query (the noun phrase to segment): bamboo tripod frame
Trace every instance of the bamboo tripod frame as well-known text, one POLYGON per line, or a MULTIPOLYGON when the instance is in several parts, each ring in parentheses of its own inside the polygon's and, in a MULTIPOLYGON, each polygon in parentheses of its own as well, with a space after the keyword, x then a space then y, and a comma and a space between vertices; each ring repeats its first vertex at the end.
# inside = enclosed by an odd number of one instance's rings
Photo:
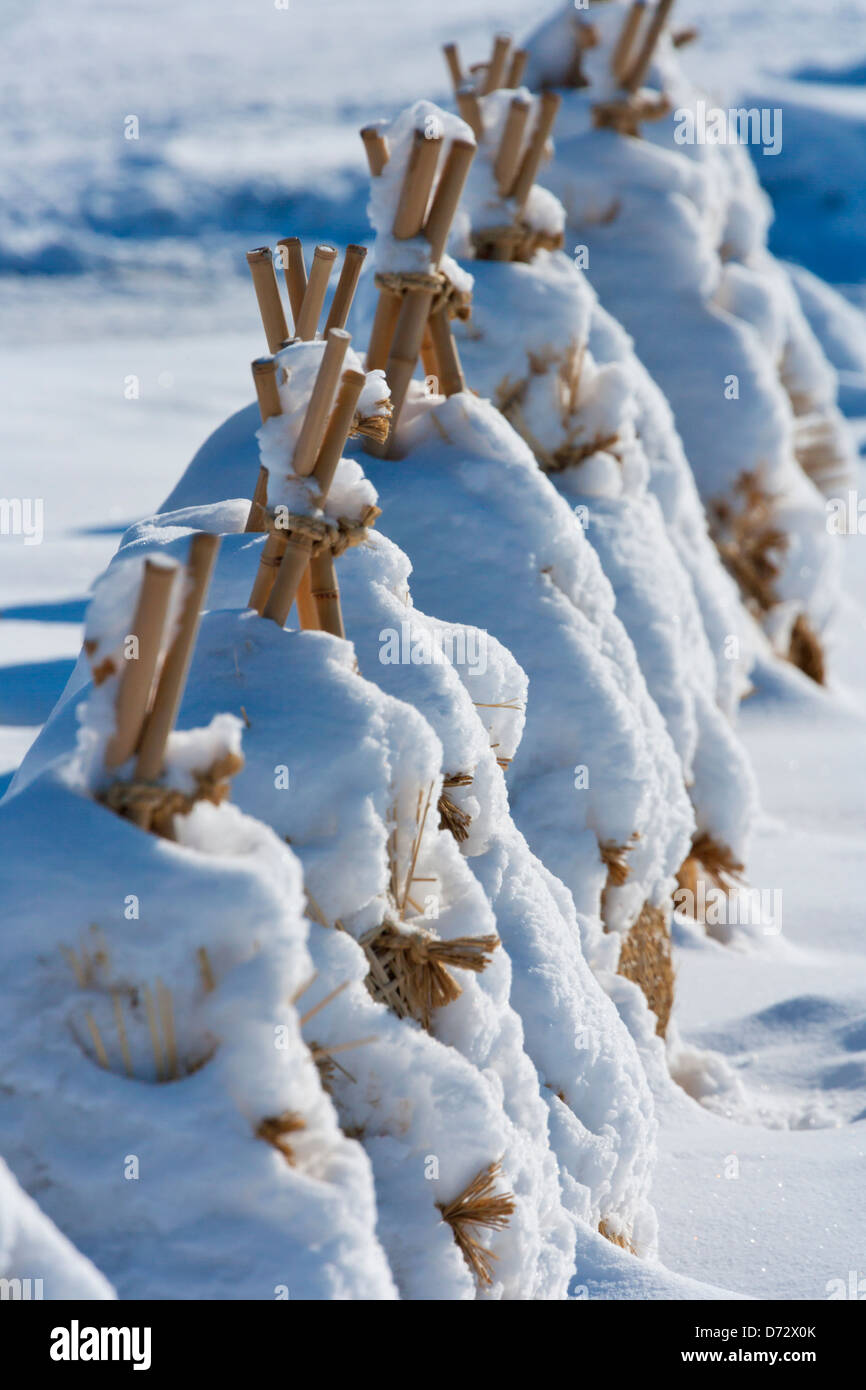
MULTIPOLYGON (((268 532, 249 602, 258 613, 283 625, 296 602, 301 630, 325 630, 341 637, 345 635, 333 556, 325 551, 314 556, 312 540, 304 533, 278 529, 267 513, 268 473, 261 465, 245 531, 268 532)), ((364 246, 348 245, 323 333, 326 347, 292 460, 292 470, 300 476, 313 476, 319 482, 323 501, 352 424, 354 413, 365 380, 352 371, 339 376, 350 338, 345 328, 366 253, 364 246), (321 485, 322 452, 327 446, 326 460, 331 460, 334 447, 338 447, 325 488, 321 485), (353 405, 338 443, 328 415, 334 405, 333 421, 343 422, 350 398, 353 405)), ((278 343, 275 338, 286 322, 270 248, 260 248, 247 254, 270 353, 296 342, 315 340, 330 276, 336 257, 336 249, 323 243, 316 247, 308 276, 300 238, 288 237, 277 242, 277 259, 283 268, 295 332, 289 339, 288 328, 278 343)), ((278 380, 279 365, 273 356, 255 360, 252 371, 262 423, 282 413, 278 380)))
MULTIPOLYGON (((368 346, 366 365, 368 370, 384 369, 391 394, 391 429, 384 445, 368 444, 369 451, 389 455, 393 449, 397 422, 420 357, 426 373, 436 378, 443 395, 453 395, 465 389, 465 381, 446 306, 437 305, 435 275, 406 281, 403 289, 382 286, 368 346)), ((429 244, 429 259, 434 272, 438 272, 452 222, 475 151, 475 144, 455 139, 442 162, 442 139, 416 130, 403 178, 392 233, 398 241, 424 236, 429 244), (430 196, 440 162, 441 170, 435 192, 430 196)), ((391 157, 386 142, 376 127, 365 127, 361 132, 372 177, 379 177, 391 157)))

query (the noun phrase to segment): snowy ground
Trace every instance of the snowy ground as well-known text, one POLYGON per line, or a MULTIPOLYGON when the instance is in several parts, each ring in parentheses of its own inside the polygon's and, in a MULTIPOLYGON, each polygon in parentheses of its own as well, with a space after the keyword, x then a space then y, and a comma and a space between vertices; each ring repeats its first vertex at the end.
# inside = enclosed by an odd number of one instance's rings
MULTIPOLYGON (((51 708, 79 652, 84 596, 129 522, 165 497, 203 437, 250 396, 247 362, 261 350, 260 331, 243 265, 243 250, 292 231, 344 242, 365 234, 365 181, 357 126, 422 94, 446 97, 439 43, 454 37, 470 55, 486 50, 492 25, 520 27, 536 18, 525 0, 487 0, 472 7, 446 0, 435 7, 369 0, 362 13, 346 0, 290 0, 287 12, 263 0, 188 0, 122 9, 110 0, 89 0, 69 14, 36 0, 12 21, 5 106, 10 134, 0 158, 6 212, 0 221, 0 310, 8 327, 0 358, 5 496, 44 498, 45 538, 40 546, 0 537, 0 788, 8 780, 51 708), (126 116, 139 116, 140 141, 123 140, 126 116)), ((784 934, 757 956, 693 947, 685 930, 678 941, 678 1019, 686 1044, 724 1056, 731 1069, 707 1109, 684 1099, 662 1116, 656 1198, 663 1259, 672 1271, 758 1297, 825 1298, 827 1281, 866 1271, 866 1216, 861 1198, 866 1129, 866 954, 862 866, 866 860, 866 615, 866 537, 845 540, 848 604, 839 616, 829 693, 798 679, 758 689, 743 708, 742 729, 759 775, 764 811, 750 866, 753 885, 782 894, 784 934)), ((711 7, 683 0, 680 18, 701 24, 706 41, 691 54, 691 68, 719 94, 737 86, 785 109, 786 146, 778 160, 757 160, 780 213, 773 246, 861 297, 866 271, 859 187, 866 146, 866 0, 820 9, 805 0, 711 7)))

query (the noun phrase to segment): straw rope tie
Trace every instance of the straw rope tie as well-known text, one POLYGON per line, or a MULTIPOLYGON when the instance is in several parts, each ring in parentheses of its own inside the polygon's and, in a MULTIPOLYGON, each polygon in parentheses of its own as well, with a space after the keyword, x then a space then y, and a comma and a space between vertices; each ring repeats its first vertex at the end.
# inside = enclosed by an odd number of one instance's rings
POLYGON ((372 997, 385 1004, 400 1018, 412 1017, 429 1032, 433 1011, 461 997, 462 989, 448 967, 454 967, 479 973, 486 968, 499 942, 497 936, 465 937, 443 940, 418 927, 406 929, 387 920, 361 936, 360 942, 371 968, 365 982, 372 997))
MULTIPOLYGON (((313 559, 330 552, 337 559, 350 548, 364 544, 368 540, 370 531, 381 514, 381 508, 369 505, 357 521, 343 516, 334 521, 305 514, 287 513, 284 522, 277 528, 272 517, 272 529, 291 535, 302 535, 311 542, 311 555, 313 559)), ((280 560, 262 562, 280 564, 280 560)))
POLYGON ((231 778, 244 767, 244 759, 230 752, 218 759, 205 773, 194 773, 197 789, 190 795, 177 789, 145 781, 118 781, 108 788, 101 799, 108 808, 142 828, 168 839, 173 839, 172 824, 174 815, 187 815, 198 801, 206 800, 218 806, 229 796, 231 778))
POLYGON ((471 293, 458 289, 443 271, 439 270, 433 273, 401 271, 376 272, 374 283, 379 290, 403 297, 407 294, 422 291, 434 291, 434 297, 430 310, 431 316, 446 308, 449 318, 467 320, 471 315, 471 293))
POLYGON ((529 227, 525 222, 483 228, 473 231, 472 238, 477 258, 483 260, 496 259, 511 261, 529 262, 538 250, 559 250, 564 243, 563 233, 554 234, 529 227))

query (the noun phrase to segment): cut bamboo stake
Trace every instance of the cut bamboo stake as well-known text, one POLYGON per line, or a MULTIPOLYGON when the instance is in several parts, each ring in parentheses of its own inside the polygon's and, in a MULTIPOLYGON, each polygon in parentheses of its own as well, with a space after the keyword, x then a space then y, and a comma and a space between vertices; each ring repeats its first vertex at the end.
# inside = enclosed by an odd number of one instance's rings
POLYGON ((343 329, 333 328, 328 332, 325 348, 300 432, 295 447, 292 460, 293 473, 306 477, 313 472, 339 382, 344 358, 352 336, 343 329))
POLYGON ((481 139, 483 135, 483 120, 477 93, 472 85, 466 84, 457 91, 456 98, 459 113, 461 117, 471 128, 477 139, 481 139))
POLYGON ((428 202, 443 140, 441 136, 427 137, 424 131, 415 130, 392 228, 393 235, 400 240, 409 239, 420 234, 426 219, 428 202))
POLYGON ((213 571, 220 542, 220 537, 199 531, 192 539, 186 569, 187 589, 177 630, 161 671, 151 710, 145 721, 135 771, 136 779, 147 781, 156 779, 162 770, 167 740, 174 725, 181 702, 199 626, 201 611, 213 571))
MULTIPOLYGON (((277 364, 273 358, 260 358, 253 362, 252 371, 262 423, 282 413, 276 377, 277 364)), ((261 464, 246 524, 244 529, 246 533, 261 533, 267 530, 267 498, 268 470, 261 464)))
POLYGON ((307 285, 307 276, 301 241, 298 237, 281 238, 277 245, 282 249, 283 267, 292 314, 296 329, 307 285))
POLYGON ((439 364, 430 330, 429 323, 424 332, 421 348, 421 358, 424 371, 427 377, 435 377, 438 383, 439 373, 439 364))
POLYGON ((500 196, 507 197, 517 175, 523 140, 530 109, 530 102, 519 96, 515 96, 511 101, 495 161, 494 170, 500 196))
POLYGON ((633 93, 641 87, 649 69, 659 38, 673 7, 674 0, 658 0, 658 3, 649 21, 640 49, 623 82, 625 89, 633 93))
POLYGON ((367 249, 354 243, 347 246, 337 286, 325 326, 324 337, 331 328, 344 328, 351 307, 367 249))
POLYGON ((508 58, 511 46, 511 39, 509 35, 501 34, 495 37, 491 59, 484 78, 482 88, 482 96, 503 87, 508 58))
POLYGON ((378 177, 382 172, 389 159, 389 153, 387 143, 380 131, 376 126, 363 127, 360 132, 372 177, 378 177))
POLYGON ((329 279, 337 253, 333 246, 319 245, 315 249, 309 277, 301 308, 296 320, 296 337, 304 341, 310 341, 315 337, 329 279))
POLYGON ((153 678, 157 667, 168 608, 177 570, 177 565, 147 559, 145 566, 131 633, 138 638, 138 659, 128 659, 125 663, 118 690, 115 713, 115 732, 108 742, 105 753, 105 766, 112 768, 124 763, 136 750, 147 709, 153 678))
POLYGON ((390 349, 402 305, 402 296, 397 292, 381 288, 370 336, 366 358, 367 371, 386 368, 390 349))
POLYGON ((646 7, 646 0, 633 0, 629 10, 623 22, 618 39, 611 57, 611 72, 617 82, 622 86, 626 76, 631 57, 642 23, 646 7))
POLYGON ((444 308, 429 316, 429 329, 438 367, 439 392, 445 396, 451 396, 465 390, 466 384, 456 343, 452 332, 447 310, 444 308))
POLYGON ((367 379, 363 372, 349 369, 343 372, 335 404, 318 452, 312 473, 323 500, 327 497, 351 426, 360 396, 367 379))
POLYGON ((456 95, 465 81, 461 68, 457 43, 450 42, 443 46, 443 52, 452 80, 455 93, 456 95))
POLYGON ((452 223, 476 149, 475 145, 467 141, 453 140, 443 167, 424 230, 431 247, 431 260, 437 268, 443 255, 452 223))
POLYGON ((288 336, 288 328, 280 295, 270 248, 264 247, 247 252, 247 258, 270 353, 278 351, 281 344, 288 336))
MULTIPOLYGON (((319 628, 339 636, 345 636, 340 608, 338 587, 331 554, 312 559, 312 543, 308 537, 287 533, 285 554, 263 614, 282 626, 285 622, 292 605, 297 597, 302 629, 319 628), (300 595, 308 564, 310 608, 309 616, 302 611, 300 595), (330 560, 330 564, 319 563, 324 559, 330 560)), ((350 370, 344 373, 337 399, 312 471, 323 500, 327 495, 343 449, 366 378, 363 373, 350 370)))
POLYGON ((533 185, 545 150, 545 146, 554 124, 561 100, 558 94, 546 90, 540 97, 540 107, 537 120, 511 190, 511 195, 517 203, 518 211, 522 211, 533 185))
POLYGON ((509 89, 514 89, 520 86, 527 63, 529 54, 527 49, 519 48, 514 51, 505 85, 509 89))

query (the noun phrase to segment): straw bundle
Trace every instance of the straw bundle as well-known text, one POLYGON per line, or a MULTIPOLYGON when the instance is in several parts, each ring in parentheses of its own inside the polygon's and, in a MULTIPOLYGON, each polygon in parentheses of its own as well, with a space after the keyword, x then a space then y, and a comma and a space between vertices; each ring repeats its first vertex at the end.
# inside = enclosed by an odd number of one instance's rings
POLYGON ((426 930, 386 921, 360 938, 370 969, 365 982, 373 998, 386 1005, 400 1018, 412 1017, 429 1032, 434 1011, 456 1000, 463 991, 449 970, 457 968, 479 973, 485 969, 499 943, 497 936, 465 937, 442 941, 426 930))
MULTIPOLYGON (((781 561, 788 547, 788 536, 775 522, 775 498, 764 489, 756 472, 742 473, 733 488, 740 505, 736 508, 726 499, 716 499, 708 508, 711 533, 723 562, 737 583, 746 606, 759 618, 772 610, 780 602, 776 587, 781 572, 781 561)), ((790 635, 787 659, 817 683, 823 685, 826 675, 825 661, 821 640, 802 611, 795 619, 790 635)))
POLYGON ((265 1117, 260 1121, 255 1130, 256 1137, 268 1143, 278 1151, 290 1166, 294 1166, 295 1156, 289 1137, 306 1129, 306 1122, 302 1116, 290 1111, 286 1111, 277 1116, 265 1117))
POLYGON ((456 1198, 447 1204, 437 1203, 443 1219, 451 1228, 454 1239, 468 1266, 482 1286, 489 1287, 493 1281, 493 1263, 498 1257, 479 1241, 479 1233, 484 1230, 495 1231, 504 1229, 515 1210, 516 1200, 513 1193, 495 1193, 496 1184, 501 1175, 501 1161, 496 1161, 480 1171, 456 1198))
POLYGON ((448 789, 471 785, 474 777, 470 774, 454 774, 443 778, 443 788, 437 803, 437 809, 440 815, 439 828, 450 832, 459 845, 468 840, 472 817, 448 795, 448 789))
MULTIPOLYGON (((167 1084, 197 1072, 211 1059, 217 1044, 211 1040, 194 1057, 180 1058, 175 1029, 175 1011, 172 991, 158 978, 153 991, 147 983, 122 990, 101 988, 100 995, 110 997, 112 1017, 117 1038, 117 1051, 103 1034, 91 1009, 84 1009, 83 1017, 92 1052, 77 1038, 83 1050, 94 1058, 104 1070, 139 1081, 149 1081, 153 1084, 167 1084), (145 1021, 153 1057, 153 1076, 136 1075, 129 1038, 140 1032, 145 1021), (129 1009, 130 1023, 128 1027, 123 1006, 129 1009)), ((74 950, 61 948, 74 971, 79 988, 94 990, 98 987, 87 952, 82 949, 80 964, 74 950)))
POLYGON ((694 899, 697 895, 699 878, 708 877, 716 887, 728 892, 742 881, 745 868, 736 858, 732 850, 705 831, 695 837, 689 854, 678 872, 677 881, 680 888, 689 890, 694 899))
MULTIPOLYGON (((442 138, 428 139, 423 131, 416 131, 404 174, 391 233, 400 241, 424 235, 430 245, 429 272, 383 272, 376 276, 379 299, 368 346, 366 365, 368 370, 384 368, 391 394, 392 413, 389 432, 384 444, 371 439, 372 453, 387 453, 392 446, 397 423, 412 378, 424 347, 426 368, 433 366, 443 394, 450 395, 465 389, 465 381, 450 326, 451 317, 468 315, 468 306, 439 268, 452 222, 476 147, 464 141, 453 141, 441 170, 435 193, 431 196, 441 154, 442 138)), ((380 135, 377 141, 369 127, 362 131, 372 176, 378 177, 388 159, 387 147, 380 135)))
POLYGON ((661 1038, 665 1037, 674 999, 674 974, 671 953, 671 945, 664 912, 660 909, 645 903, 637 920, 625 937, 622 945, 617 973, 637 984, 642 991, 652 1012, 656 1015, 656 1032, 661 1038))
POLYGON ((599 1233, 611 1243, 635 1255, 636 1251, 628 1236, 617 1229, 619 1224, 616 1218, 607 1217, 600 1220, 598 1227, 599 1233))

